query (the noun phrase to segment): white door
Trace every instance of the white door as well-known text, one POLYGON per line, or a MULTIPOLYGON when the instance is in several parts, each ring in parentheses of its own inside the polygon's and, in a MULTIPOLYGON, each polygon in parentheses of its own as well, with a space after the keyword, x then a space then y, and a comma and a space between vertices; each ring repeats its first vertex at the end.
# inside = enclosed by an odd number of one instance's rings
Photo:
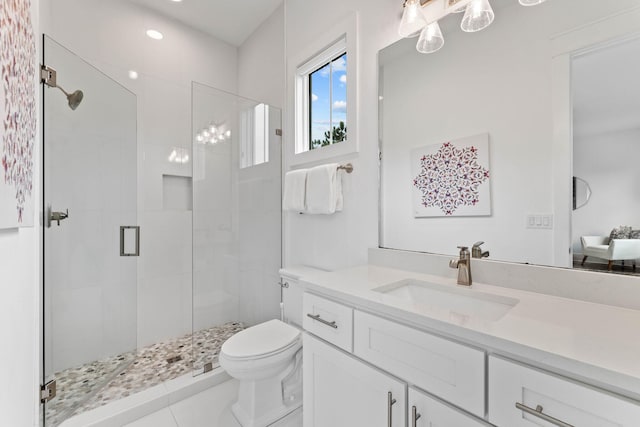
POLYGON ((304 427, 404 427, 406 423, 406 384, 373 368, 361 361, 305 333, 303 349, 304 353, 304 427))
POLYGON ((410 387, 408 394, 408 409, 409 427, 485 427, 490 425, 483 421, 443 403, 422 392, 410 387))

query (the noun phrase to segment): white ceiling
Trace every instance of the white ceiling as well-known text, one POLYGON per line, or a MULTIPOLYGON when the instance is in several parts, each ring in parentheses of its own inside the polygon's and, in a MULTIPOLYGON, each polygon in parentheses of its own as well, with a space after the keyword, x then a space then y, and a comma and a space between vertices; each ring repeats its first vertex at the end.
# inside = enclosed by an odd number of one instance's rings
POLYGON ((207 33, 221 40, 239 47, 278 7, 283 0, 183 0, 179 2, 168 0, 128 0, 175 19, 187 25, 207 33))
POLYGON ((595 51, 576 58, 572 65, 572 76, 574 116, 574 134, 583 134, 640 128, 640 39, 635 39, 595 51))

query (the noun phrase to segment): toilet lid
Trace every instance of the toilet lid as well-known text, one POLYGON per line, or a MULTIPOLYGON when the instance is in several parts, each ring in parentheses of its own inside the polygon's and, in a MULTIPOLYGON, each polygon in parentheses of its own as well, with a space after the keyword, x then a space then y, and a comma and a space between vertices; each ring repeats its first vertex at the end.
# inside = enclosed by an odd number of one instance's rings
POLYGON ((227 340, 222 346, 221 351, 226 357, 239 359, 244 358, 255 358, 279 352, 289 347, 298 341, 300 334, 299 330, 279 320, 275 319, 251 327, 237 333, 227 340))

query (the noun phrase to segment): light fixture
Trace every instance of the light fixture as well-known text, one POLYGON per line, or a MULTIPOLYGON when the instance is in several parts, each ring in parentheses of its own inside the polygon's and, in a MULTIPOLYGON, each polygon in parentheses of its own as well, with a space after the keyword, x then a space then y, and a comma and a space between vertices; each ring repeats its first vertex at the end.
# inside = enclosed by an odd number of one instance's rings
POLYGON ((444 43, 444 39, 439 25, 437 21, 435 21, 422 29, 419 39, 416 46, 417 51, 421 53, 433 53, 437 51, 443 47, 444 43))
POLYGON ((158 31, 153 29, 150 29, 146 31, 146 35, 151 38, 155 40, 161 40, 163 39, 163 35, 162 33, 158 31))
POLYGON ((468 4, 463 18, 461 24, 461 29, 466 32, 476 32, 486 28, 494 21, 494 13, 488 0, 474 0, 468 4))
POLYGON ((421 30, 427 23, 422 13, 421 9, 420 0, 405 0, 402 18, 398 29, 399 35, 405 38, 409 38, 417 36, 421 30))
POLYGON ((547 0, 519 0, 519 3, 523 6, 534 6, 542 3, 547 0))
POLYGON ((139 75, 138 74, 135 70, 130 70, 128 73, 128 77, 133 80, 134 80, 138 79, 139 75))
MULTIPOLYGON (((416 47, 417 51, 421 53, 434 53, 444 46, 444 39, 438 21, 446 16, 463 11, 465 12, 461 22, 461 29, 466 32, 476 32, 482 30, 491 24, 496 17, 488 0, 404 0, 403 5, 404 9, 399 28, 399 34, 403 37, 408 38, 420 35, 416 47)), ((533 6, 544 2, 547 0, 518 0, 522 6, 533 6)))

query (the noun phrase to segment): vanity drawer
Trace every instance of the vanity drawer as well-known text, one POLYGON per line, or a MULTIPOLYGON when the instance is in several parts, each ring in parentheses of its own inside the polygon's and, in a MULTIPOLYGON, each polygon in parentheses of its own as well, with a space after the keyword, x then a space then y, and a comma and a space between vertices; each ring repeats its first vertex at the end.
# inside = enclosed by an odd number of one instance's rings
POLYGON ((343 305, 309 293, 305 293, 303 297, 303 326, 305 330, 349 352, 352 352, 353 330, 353 309, 343 305))
POLYGON ((640 425, 640 406, 631 402, 571 381, 496 357, 489 356, 489 419, 495 425, 512 427, 542 425, 547 426, 604 427, 635 427, 640 425), (529 409, 535 412, 540 406, 542 413, 534 415, 527 413, 529 409), (545 420, 546 415, 556 420, 545 420), (526 407, 516 407, 516 403, 526 407))
POLYGON ((355 310, 354 316, 354 354, 380 368, 481 418, 485 415, 485 356, 484 352, 372 315, 355 310))

